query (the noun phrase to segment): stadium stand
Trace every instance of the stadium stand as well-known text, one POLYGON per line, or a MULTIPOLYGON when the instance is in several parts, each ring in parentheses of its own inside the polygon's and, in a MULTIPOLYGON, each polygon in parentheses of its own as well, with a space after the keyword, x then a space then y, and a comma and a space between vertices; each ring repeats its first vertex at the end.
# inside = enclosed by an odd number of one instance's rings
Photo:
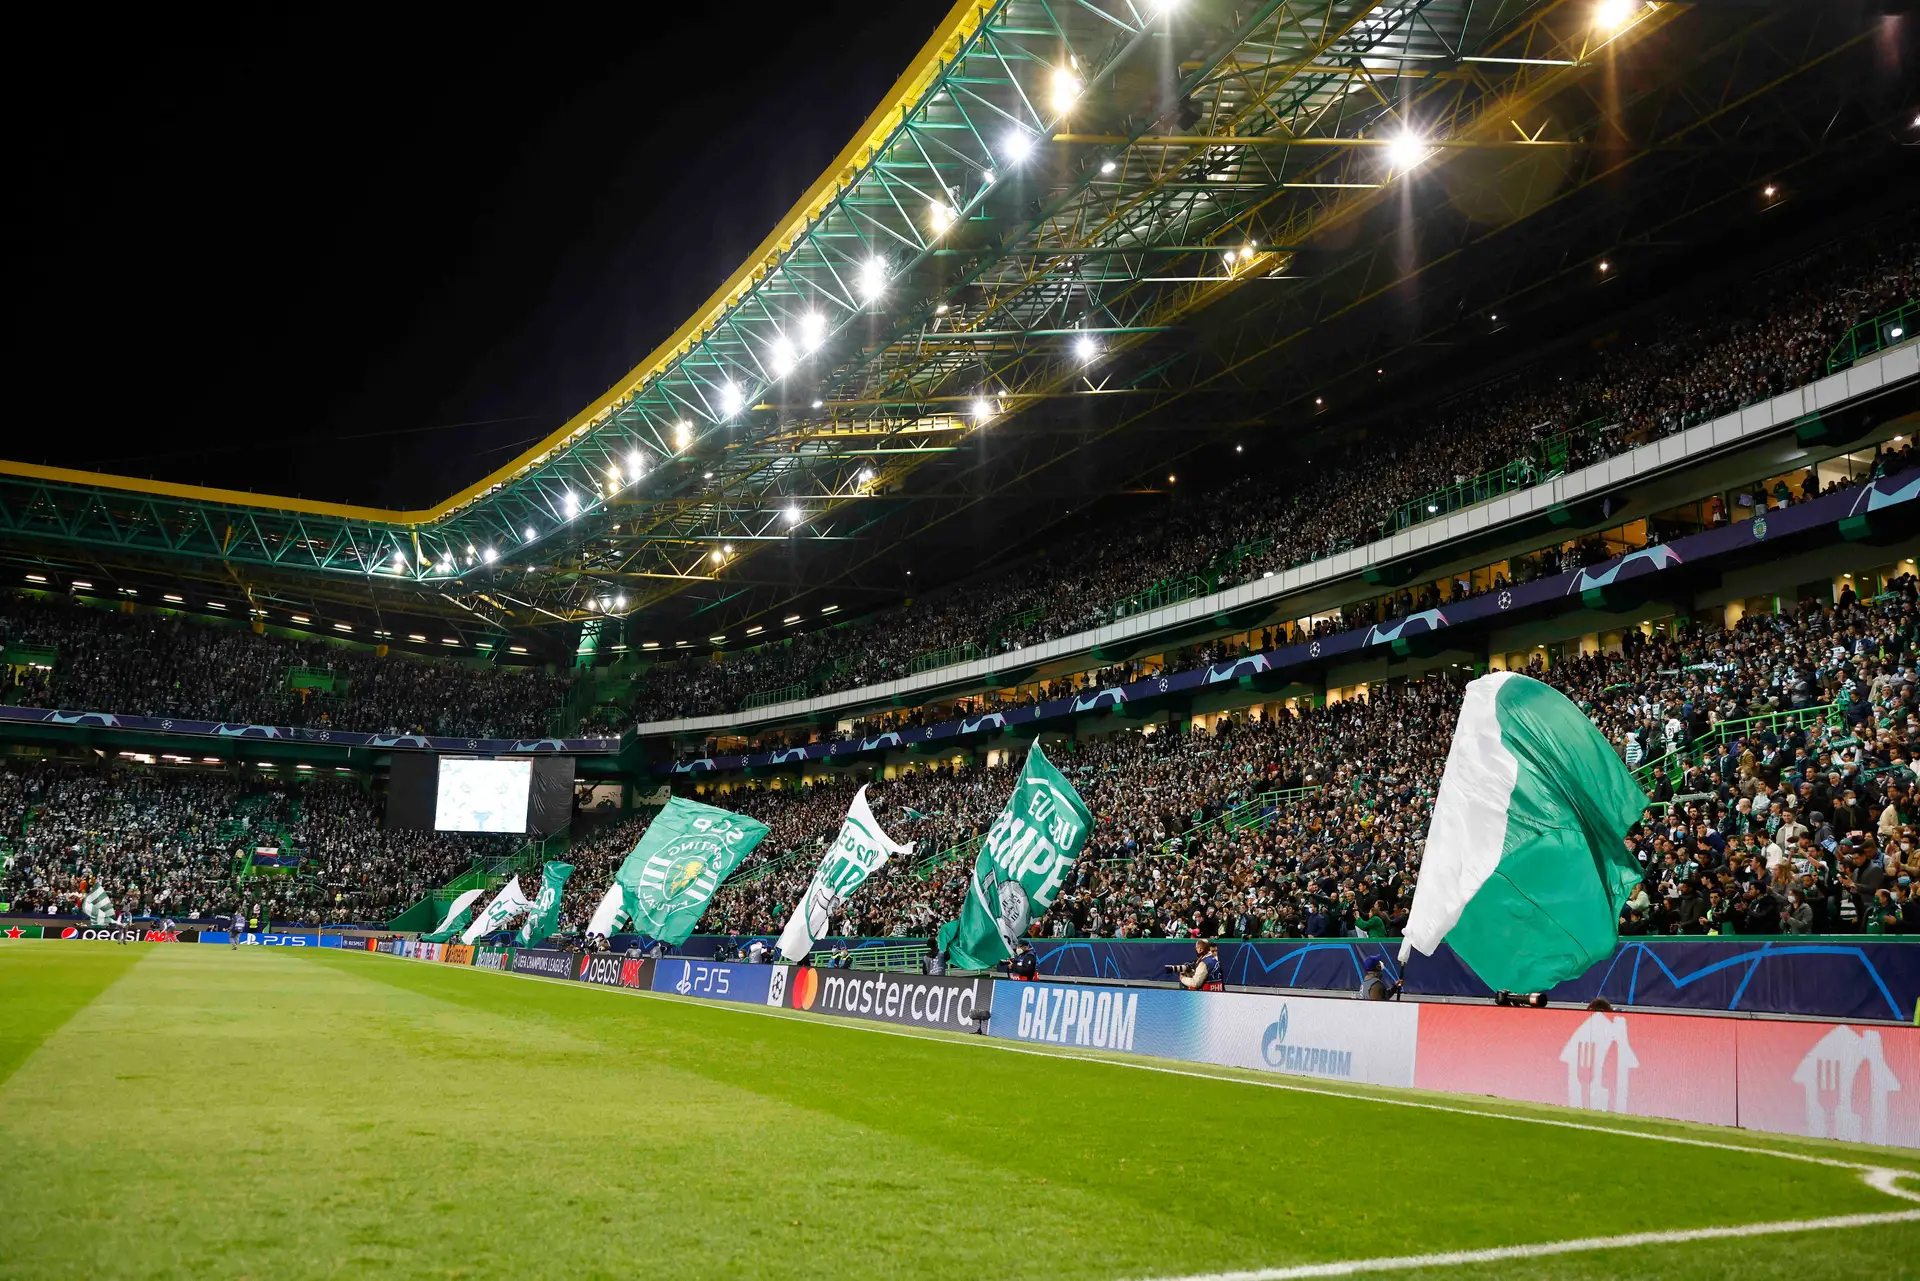
POLYGON ((886 615, 707 660, 686 660, 653 668, 637 693, 634 712, 641 723, 738 710, 769 690, 803 698, 899 678, 934 662, 1005 650, 1080 632, 1157 604, 1246 581, 1324 556, 1476 497, 1470 480, 1498 472, 1507 484, 1523 484, 1578 467, 1809 382, 1825 373, 1830 353, 1856 322, 1920 295, 1920 241, 1885 235, 1848 239, 1714 292, 1671 304, 1624 334, 1457 400, 1438 419, 1408 424, 1387 440, 1368 438, 1279 475, 1254 475, 1144 522, 1111 522, 1061 543, 1059 553, 1032 558, 886 615))
MULTIPOLYGON (((1635 849, 1649 876, 1624 925, 1627 934, 1920 933, 1920 848, 1911 745, 1920 734, 1920 593, 1909 575, 1880 597, 1742 617, 1730 628, 1701 621, 1626 633, 1620 652, 1574 656, 1533 670, 1581 704, 1639 773, 1655 803, 1635 849)), ((1042 932, 1080 937, 1329 937, 1397 933, 1403 922, 1464 676, 1444 668, 1420 678, 1378 683, 1364 697, 1219 721, 1214 733, 1125 731, 1051 749, 1097 816, 1095 835, 1042 932)), ((378 922, 470 867, 477 856, 506 853, 502 839, 384 831, 374 798, 353 781, 320 778, 294 783, 190 771, 41 763, 0 769, 0 827, 7 849, 0 898, 27 912, 66 911, 90 883, 103 882, 128 911, 191 919, 247 900, 279 920, 378 922), (300 862, 283 875, 249 866, 254 848, 290 851, 300 862)), ((877 874, 834 926, 843 935, 921 937, 956 910, 977 838, 996 813, 1011 773, 937 763, 870 784, 875 816, 917 851, 877 874)), ((772 935, 803 890, 857 783, 846 777, 795 788, 736 787, 709 797, 768 822, 770 836, 713 900, 702 929, 725 935, 772 935)), ((650 811, 600 826, 566 855, 577 869, 562 908, 565 927, 579 931, 650 811)))
POLYGON ((52 663, 12 664, 0 669, 0 702, 11 706, 93 710, 135 715, 457 737, 541 737, 557 732, 580 733, 580 724, 553 725, 551 711, 563 705, 571 681, 535 668, 486 666, 395 654, 384 657, 319 641, 300 641, 154 613, 125 613, 37 593, 15 592, 0 597, 0 649, 15 645, 53 652, 52 663), (289 675, 296 669, 325 673, 325 683, 297 688, 289 675))
POLYGON ((508 851, 518 838, 385 830, 381 827, 378 804, 355 780, 318 778, 291 782, 213 771, 9 761, 0 771, 0 897, 16 915, 73 915, 78 897, 95 884, 107 885, 117 908, 132 916, 169 916, 184 922, 208 920, 241 904, 265 920, 311 924, 381 924, 479 858, 508 851))
MULTIPOLYGON (((1817 378, 1848 326, 1920 293, 1920 257, 1912 240, 1863 235, 1656 314, 1627 338, 1597 343, 1456 402, 1392 441, 1367 440, 1284 476, 1249 477, 1150 524, 1107 524, 1060 555, 1029 559, 896 613, 738 653, 653 666, 635 685, 639 720, 736 709, 770 687, 822 694, 896 677, 943 655, 1013 648, 1109 622, 1172 590, 1215 590, 1321 556, 1479 497, 1475 476, 1526 485, 1817 378)), ((1627 630, 1618 652, 1565 654, 1530 669, 1576 698, 1639 774, 1655 802, 1636 850, 1649 876, 1623 927, 1633 933, 1920 932, 1910 746, 1920 731, 1915 692, 1916 587, 1909 575, 1878 599, 1812 604, 1627 630)), ((1403 924, 1464 673, 1450 666, 1315 706, 1310 698, 1220 717, 1211 733, 1162 724, 1049 747, 1096 814, 1096 834, 1041 931, 1083 937, 1393 935, 1403 924)), ((376 796, 356 780, 277 781, 241 772, 75 765, 70 760, 0 768, 1 901, 31 913, 66 912, 90 884, 106 884, 126 911, 190 918, 249 901, 278 921, 378 923, 505 848, 498 839, 384 831, 376 796)), ((448 736, 509 737, 581 732, 578 716, 556 725, 571 680, 545 671, 390 656, 21 591, 0 599, 0 646, 44 658, 0 670, 8 705, 448 736), (324 682, 293 682, 294 668, 325 671, 324 682)), ((923 937, 955 911, 978 838, 997 812, 1013 763, 1004 750, 995 764, 925 763, 870 782, 875 815, 916 852, 875 876, 833 928, 840 935, 923 937)), ((797 787, 705 780, 701 793, 768 822, 771 835, 714 899, 702 928, 729 936, 776 933, 836 829, 857 781, 848 773, 797 787)), ((561 921, 578 932, 651 813, 581 828, 561 921)), ((1315 626, 1330 631, 1393 618, 1434 603, 1405 590, 1347 607, 1315 626)), ((1509 560, 1514 582, 1612 554, 1593 540, 1509 560)), ((1162 671, 1216 662, 1247 642, 1227 638, 1167 652, 1162 671)), ((1139 661, 1052 680, 1033 696, 1142 675, 1139 661)), ((1776 508, 1816 496, 1822 484, 1812 470, 1758 498, 1776 508)), ((1884 446, 1854 483, 1912 465, 1911 447, 1884 446)), ((1729 515, 1708 503, 1697 518, 1708 527, 1729 515)), ((1458 582, 1456 595, 1505 585, 1458 582)))

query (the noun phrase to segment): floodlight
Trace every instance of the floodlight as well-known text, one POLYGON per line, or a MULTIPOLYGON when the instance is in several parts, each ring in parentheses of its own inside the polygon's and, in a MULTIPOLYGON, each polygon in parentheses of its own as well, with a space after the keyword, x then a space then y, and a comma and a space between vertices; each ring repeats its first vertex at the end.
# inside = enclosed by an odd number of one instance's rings
POLYGON ((816 311, 809 311, 801 317, 799 326, 800 332, 800 345, 803 352, 810 353, 819 347, 826 337, 827 329, 827 321, 824 315, 816 311))
POLYGON ((942 200, 934 200, 929 207, 929 220, 933 231, 936 235, 945 231, 951 224, 954 218, 954 210, 942 200))
POLYGON ((1416 167, 1426 158, 1428 151, 1425 140, 1411 130, 1405 130, 1390 141, 1387 148, 1390 166, 1395 172, 1406 172, 1416 167))
MULTIPOLYGON (((1023 128, 1014 128, 1007 133, 1003 140, 1001 151, 1010 164, 1018 164, 1030 154, 1034 145, 1032 136, 1023 128)), ((993 181, 989 176, 988 181, 993 181)))
POLYGON ((1054 110, 1059 113, 1065 113, 1071 108, 1081 89, 1080 80, 1068 67, 1060 67, 1053 71, 1051 79, 1051 99, 1054 110))
POLYGON ((689 422, 682 420, 675 425, 674 438, 676 450, 683 451, 690 446, 692 439, 692 428, 689 422))
POLYGON ((1075 353, 1082 363, 1091 363, 1098 356, 1100 349, 1098 342, 1092 335, 1082 334, 1075 341, 1075 353))
POLYGON ((770 346, 768 354, 768 363, 770 371, 776 379, 782 378, 791 371, 797 361, 797 353, 793 342, 784 335, 777 335, 770 346))
POLYGON ((743 406, 743 395, 739 388, 732 382, 727 382, 720 387, 719 396, 720 407, 724 415, 731 416, 739 411, 743 406))
POLYGON ((865 261, 861 266, 858 285, 861 294, 866 301, 871 302, 878 300, 886 289, 888 263, 883 257, 875 256, 865 261))
POLYGON ((488 563, 493 563, 497 558, 497 552, 495 548, 491 547, 487 547, 483 553, 483 560, 488 563))

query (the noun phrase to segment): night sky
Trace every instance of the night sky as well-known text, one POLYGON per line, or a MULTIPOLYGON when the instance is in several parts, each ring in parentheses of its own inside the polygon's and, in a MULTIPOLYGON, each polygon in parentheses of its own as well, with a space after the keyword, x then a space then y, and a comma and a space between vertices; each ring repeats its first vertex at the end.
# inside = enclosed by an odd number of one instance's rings
POLYGON ((669 27, 630 17, 566 31, 446 31, 444 43, 369 31, 291 29, 200 42, 170 31, 105 49, 76 35, 31 54, 39 75, 5 89, 13 138, 9 291, 13 403, 0 457, 317 498, 403 507, 428 506, 507 460, 590 402, 684 320, 744 258, 835 156, 939 23, 947 3, 868 3, 684 6, 669 27))

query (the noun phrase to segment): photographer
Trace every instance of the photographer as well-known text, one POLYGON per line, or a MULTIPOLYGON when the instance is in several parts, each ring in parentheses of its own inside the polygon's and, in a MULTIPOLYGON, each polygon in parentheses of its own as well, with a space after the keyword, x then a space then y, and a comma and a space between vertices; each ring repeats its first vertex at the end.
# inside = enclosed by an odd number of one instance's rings
POLYGON ((1404 984, 1404 978, 1389 983, 1385 978, 1384 957, 1374 956, 1366 962, 1358 994, 1359 999, 1371 1001, 1399 1000, 1404 984))
POLYGON ((1171 965, 1164 967, 1167 972, 1175 974, 1182 986, 1190 990, 1223 991, 1222 964, 1217 945, 1205 939, 1195 939, 1196 956, 1193 962, 1180 966, 1171 965))
POLYGON ((1013 980, 1032 982, 1037 976, 1037 957, 1030 943, 1022 939, 1016 952, 1008 962, 1009 975, 1013 980))

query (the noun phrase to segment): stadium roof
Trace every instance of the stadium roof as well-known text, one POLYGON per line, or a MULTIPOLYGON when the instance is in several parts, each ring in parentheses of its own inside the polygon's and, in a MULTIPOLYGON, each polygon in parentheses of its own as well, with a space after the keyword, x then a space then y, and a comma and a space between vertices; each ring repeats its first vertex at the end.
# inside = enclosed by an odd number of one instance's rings
POLYGON ((444 615, 500 630, 637 614, 698 638, 777 620, 800 603, 860 608, 900 597, 902 556, 962 567, 1235 432, 1316 427, 1319 396, 1395 357, 1397 373, 1484 332, 1486 315, 1560 303, 1604 255, 1641 250, 1649 263, 1753 215, 1757 180, 1794 181, 1885 152, 1912 105, 1874 97, 1873 26, 1832 6, 1655 5, 1636 0, 1269 0, 1240 6, 1196 0, 963 0, 828 170, 705 305, 602 396, 525 454, 429 510, 390 511, 0 462, 0 544, 17 560, 193 578, 352 608, 444 615))

